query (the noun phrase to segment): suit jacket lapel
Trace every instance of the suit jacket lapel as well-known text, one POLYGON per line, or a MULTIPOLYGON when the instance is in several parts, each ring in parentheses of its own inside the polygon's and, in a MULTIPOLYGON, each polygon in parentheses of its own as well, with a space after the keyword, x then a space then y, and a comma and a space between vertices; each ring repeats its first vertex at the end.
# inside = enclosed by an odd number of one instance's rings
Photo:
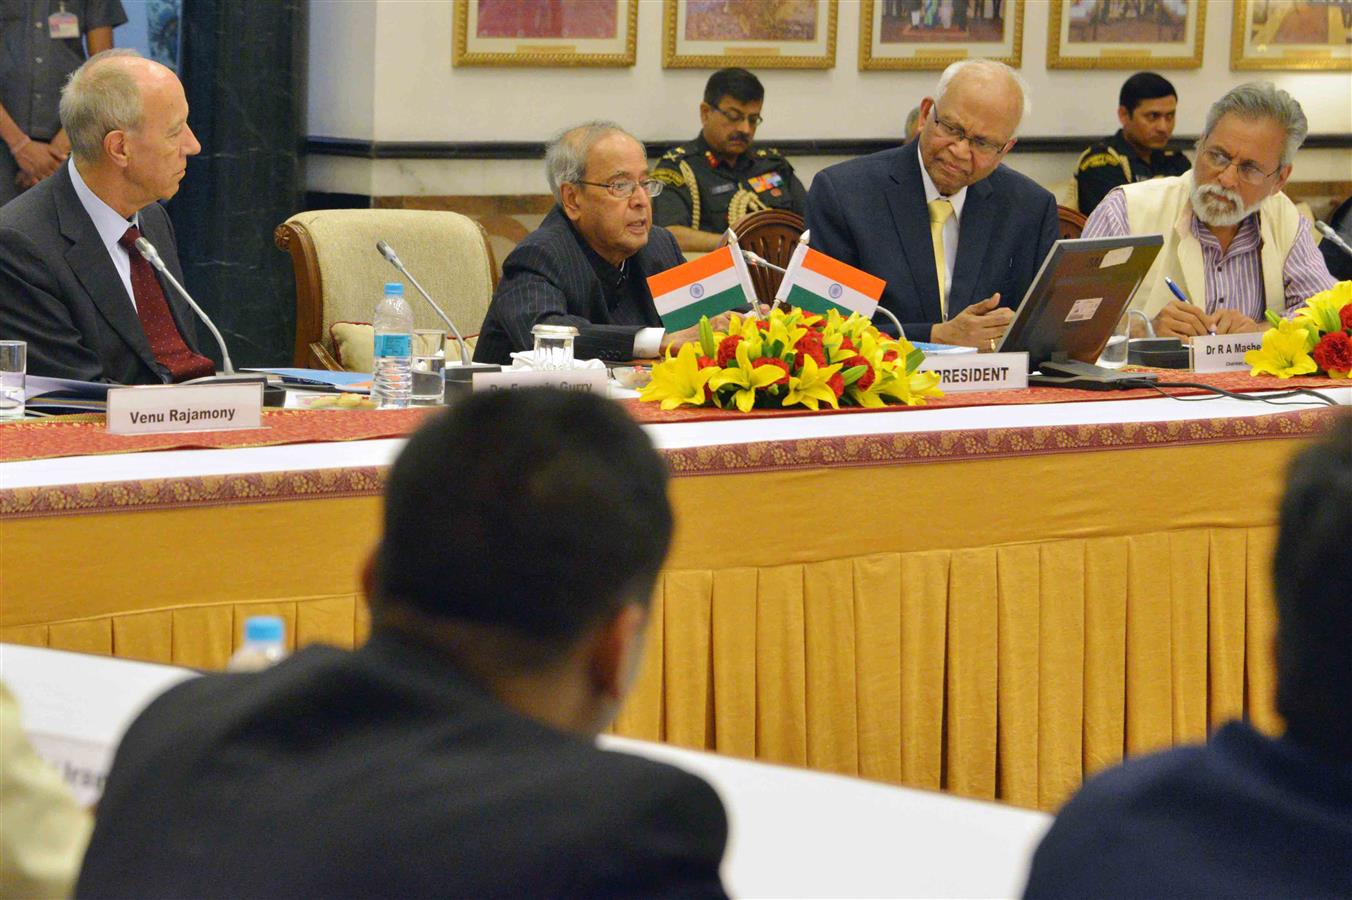
POLYGON ((918 142, 911 142, 897 158, 897 163, 890 175, 894 185, 885 195, 913 283, 912 290, 920 302, 922 314, 926 321, 940 321, 940 308, 937 277, 924 186, 919 170, 918 142))
MULTIPOLYGON (((954 271, 948 298, 948 312, 950 319, 967 307, 986 298, 975 296, 984 264, 994 220, 996 200, 993 190, 985 179, 968 187, 959 226, 959 245, 955 256, 954 271)), ((1014 298, 1012 302, 1016 303, 1023 298, 1014 298)), ((1000 275, 989 271, 987 275, 1000 275)))
POLYGON ((69 175, 63 168, 55 177, 62 179, 55 194, 61 233, 72 244, 66 249, 65 258, 100 313, 136 354, 155 372, 163 371, 153 354, 141 323, 103 242, 70 183, 69 175))

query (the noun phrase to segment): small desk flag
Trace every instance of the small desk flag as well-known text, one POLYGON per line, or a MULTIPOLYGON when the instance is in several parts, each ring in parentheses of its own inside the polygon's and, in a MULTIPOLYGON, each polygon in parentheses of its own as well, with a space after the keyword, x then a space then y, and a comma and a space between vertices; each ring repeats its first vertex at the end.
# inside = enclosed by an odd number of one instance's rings
POLYGON ((734 243, 719 248, 694 260, 649 277, 647 281, 663 325, 668 331, 677 331, 696 325, 702 316, 712 317, 732 309, 755 303, 756 293, 740 250, 734 243))
POLYGON ((871 319, 885 287, 885 281, 810 248, 805 241, 800 241, 791 258, 775 298, 823 315, 834 307, 846 316, 855 311, 866 319, 871 319))

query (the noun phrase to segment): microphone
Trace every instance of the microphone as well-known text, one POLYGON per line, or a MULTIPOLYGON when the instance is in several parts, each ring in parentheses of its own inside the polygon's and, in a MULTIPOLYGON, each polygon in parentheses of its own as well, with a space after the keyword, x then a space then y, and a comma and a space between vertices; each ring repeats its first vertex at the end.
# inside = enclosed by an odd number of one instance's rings
POLYGON ((237 374, 223 338, 213 322, 167 268, 154 245, 144 237, 139 237, 135 242, 135 247, 145 260, 170 282, 179 295, 185 300, 201 321, 205 323, 221 351, 225 376, 232 376, 237 374))
POLYGON ((375 245, 378 252, 408 279, 445 324, 456 338, 459 348, 461 366, 467 366, 471 364, 466 344, 461 334, 455 324, 408 270, 394 251, 387 242, 381 240, 375 245))
POLYGON ((771 269, 781 273, 786 273, 786 269, 772 263, 752 251, 742 248, 741 251, 745 259, 752 264, 758 267, 771 269))
POLYGON ((1352 248, 1332 227, 1321 221, 1315 219, 1314 224, 1324 237, 1348 255, 1352 257, 1352 248))

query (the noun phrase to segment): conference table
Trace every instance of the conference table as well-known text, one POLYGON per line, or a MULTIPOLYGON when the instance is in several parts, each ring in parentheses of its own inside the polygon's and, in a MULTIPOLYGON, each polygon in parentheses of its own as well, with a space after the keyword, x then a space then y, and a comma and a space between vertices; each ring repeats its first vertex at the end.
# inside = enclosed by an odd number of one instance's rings
MULTIPOLYGON (((765 897, 1016 897, 1021 893, 1032 853, 1051 821, 1046 814, 940 794, 742 760, 606 735, 600 740, 604 748, 652 758, 686 769, 707 780, 720 795, 729 818, 729 842, 722 868, 723 881, 732 896, 765 897)), ((0 670, 20 704, 23 727, 38 752, 64 772, 85 805, 97 801, 118 741, 136 714, 159 693, 198 673, 184 668, 0 643, 0 670)))
MULTIPOLYGON (((645 427, 673 470, 677 536, 653 599, 644 669, 613 731, 623 736, 1053 810, 1088 774, 1129 754, 1205 737, 1216 723, 1242 714, 1269 730, 1281 727, 1272 705, 1270 557, 1284 469, 1291 455, 1341 411, 1319 406, 1275 406, 1229 399, 1158 399, 992 404, 713 421, 652 421, 645 427)), ((0 640, 204 668, 223 667, 249 614, 282 614, 292 641, 355 645, 369 628, 357 574, 380 529, 382 475, 403 442, 394 437, 264 446, 70 456, 0 462, 0 640)), ((1352 387, 1322 390, 1345 407, 1352 403, 1352 387)))

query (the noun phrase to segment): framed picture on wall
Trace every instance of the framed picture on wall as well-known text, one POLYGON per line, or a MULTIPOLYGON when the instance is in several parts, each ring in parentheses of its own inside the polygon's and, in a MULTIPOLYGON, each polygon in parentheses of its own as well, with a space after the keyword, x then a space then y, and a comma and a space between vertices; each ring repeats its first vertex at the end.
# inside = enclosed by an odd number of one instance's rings
POLYGON ((1048 69, 1176 69, 1199 68, 1202 64, 1206 0, 1050 0, 1050 9, 1047 63, 1048 69))
POLYGON ((454 17, 453 66, 560 67, 633 67, 636 55, 637 0, 456 0, 454 17))
POLYGON ((835 54, 838 0, 664 0, 664 68, 720 68, 728 66, 742 66, 748 68, 832 68, 835 64, 835 54))
POLYGON ((992 58, 1018 68, 1021 63, 1024 0, 863 0, 860 12, 860 69, 867 70, 907 69, 943 69, 956 60, 972 57, 992 58))
POLYGON ((1332 0, 1328 2, 1293 2, 1289 0, 1236 0, 1232 30, 1231 70, 1313 70, 1352 71, 1352 0, 1332 0))

